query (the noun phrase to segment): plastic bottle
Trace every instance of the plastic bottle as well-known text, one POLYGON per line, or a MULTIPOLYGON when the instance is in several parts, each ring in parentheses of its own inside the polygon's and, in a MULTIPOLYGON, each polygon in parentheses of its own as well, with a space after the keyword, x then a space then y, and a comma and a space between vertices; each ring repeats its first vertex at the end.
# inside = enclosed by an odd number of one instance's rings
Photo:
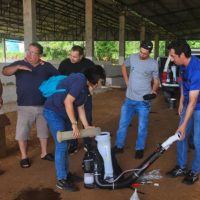
POLYGON ((94 188, 94 172, 93 174, 94 166, 93 159, 89 152, 87 152, 84 158, 83 164, 84 174, 84 186, 87 188, 94 188))
POLYGON ((137 189, 135 189, 135 190, 131 197, 130 196, 130 200, 139 200, 139 195, 138 197, 137 189))
POLYGON ((166 82, 169 83, 170 83, 170 77, 171 69, 168 69, 167 72, 167 78, 166 82))
POLYGON ((176 66, 174 65, 172 65, 171 68, 173 76, 173 81, 175 84, 176 80, 176 66))

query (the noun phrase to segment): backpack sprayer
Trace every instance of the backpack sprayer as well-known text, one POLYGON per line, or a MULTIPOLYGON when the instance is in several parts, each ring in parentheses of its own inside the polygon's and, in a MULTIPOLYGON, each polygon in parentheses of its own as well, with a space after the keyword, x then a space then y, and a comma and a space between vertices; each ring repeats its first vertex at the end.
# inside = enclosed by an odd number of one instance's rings
MULTIPOLYGON (((84 186, 87 188, 92 188, 96 187, 104 189, 117 189, 129 187, 138 180, 138 179, 150 165, 154 162, 176 141, 180 139, 180 133, 176 133, 170 137, 164 142, 158 146, 152 154, 151 154, 136 168, 122 172, 122 171, 117 162, 115 158, 114 152, 111 151, 110 132, 101 132, 100 128, 90 128, 88 129, 81 129, 81 137, 88 137, 95 136, 95 140, 97 141, 97 147, 93 149, 88 149, 85 155, 83 160, 84 180, 84 186), (130 173, 125 177, 124 179, 124 175, 130 173)), ((72 131, 68 131, 64 132, 57 132, 57 141, 61 142, 65 140, 73 139, 72 131)))

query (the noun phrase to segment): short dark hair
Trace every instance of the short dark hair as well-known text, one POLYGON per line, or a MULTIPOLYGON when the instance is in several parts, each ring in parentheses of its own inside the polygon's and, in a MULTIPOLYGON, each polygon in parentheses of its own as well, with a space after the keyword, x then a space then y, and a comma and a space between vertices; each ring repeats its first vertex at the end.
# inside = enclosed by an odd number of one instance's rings
POLYGON ((30 43, 29 46, 33 46, 37 48, 39 50, 39 54, 42 55, 43 53, 43 46, 36 42, 32 42, 34 43, 30 43))
POLYGON ((149 51, 150 54, 153 48, 153 43, 150 41, 144 40, 146 41, 142 41, 140 45, 140 48, 143 48, 149 51))
POLYGON ((105 83, 106 76, 105 71, 103 67, 99 65, 95 65, 95 66, 87 68, 84 72, 83 72, 89 82, 95 85, 95 83, 96 85, 101 78, 105 83))
POLYGON ((171 41, 171 42, 168 46, 167 48, 169 49, 167 50, 174 49, 175 53, 176 54, 180 56, 183 52, 188 59, 191 55, 191 49, 189 45, 186 41, 187 40, 182 39, 178 39, 176 40, 171 41))
POLYGON ((74 45, 71 49, 71 51, 78 51, 80 53, 78 54, 82 56, 84 53, 84 48, 78 45, 74 45))

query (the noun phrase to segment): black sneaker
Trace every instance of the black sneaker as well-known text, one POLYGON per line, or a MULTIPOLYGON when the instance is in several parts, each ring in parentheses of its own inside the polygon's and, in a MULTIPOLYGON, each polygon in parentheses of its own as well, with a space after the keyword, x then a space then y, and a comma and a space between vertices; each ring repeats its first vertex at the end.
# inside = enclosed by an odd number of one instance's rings
POLYGON ((136 150, 135 155, 135 159, 142 159, 143 158, 144 150, 143 149, 141 150, 136 150))
POLYGON ((69 155, 72 155, 78 152, 78 147, 73 145, 69 144, 68 151, 69 155))
POLYGON ((73 183, 73 182, 69 180, 63 180, 65 179, 61 180, 58 180, 56 186, 57 188, 67 191, 74 192, 79 190, 73 183))
POLYGON ((195 148, 194 144, 192 143, 188 143, 188 145, 189 149, 190 149, 194 150, 195 148))
POLYGON ((197 173, 195 173, 191 171, 189 171, 186 175, 182 182, 186 184, 191 185, 195 183, 197 181, 198 181, 199 178, 197 173))
POLYGON ((113 151, 113 153, 117 154, 122 153, 124 152, 123 148, 119 148, 116 146, 114 146, 113 151))
POLYGON ((173 178, 181 176, 185 176, 186 174, 186 169, 184 168, 180 168, 177 164, 177 166, 168 172, 167 171, 167 175, 173 178))
POLYGON ((83 178, 79 176, 74 173, 69 172, 67 177, 67 181, 68 180, 72 182, 82 182, 83 180, 83 178))

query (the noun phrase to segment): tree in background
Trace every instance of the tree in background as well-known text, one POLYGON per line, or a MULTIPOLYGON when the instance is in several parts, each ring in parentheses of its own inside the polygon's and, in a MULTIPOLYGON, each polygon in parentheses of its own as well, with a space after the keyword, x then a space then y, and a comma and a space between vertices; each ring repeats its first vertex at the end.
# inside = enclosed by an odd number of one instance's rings
POLYGON ((125 58, 126 58, 132 54, 137 53, 138 53, 139 45, 140 47, 140 42, 138 41, 126 41, 125 46, 126 44, 125 49, 125 58))
POLYGON ((116 62, 118 60, 119 56, 118 53, 119 55, 119 42, 113 41, 96 41, 95 44, 95 51, 94 56, 95 54, 95 59, 99 61, 109 61, 116 62))
POLYGON ((165 41, 160 41, 159 44, 159 56, 165 56, 165 41))
POLYGON ((40 43, 44 48, 44 56, 45 60, 49 60, 60 61, 68 57, 70 50, 73 47, 71 46, 77 45, 84 46, 84 42, 76 41, 77 42, 67 41, 51 41, 47 42, 40 42, 40 43))
MULTIPOLYGON (((48 41, 41 41, 43 42, 39 42, 44 48, 44 58, 45 60, 54 61, 59 61, 59 62, 67 57, 68 57, 69 53, 70 50, 73 45, 79 45, 83 47, 85 46, 85 42, 83 41, 52 41, 46 42, 48 41)), ((94 47, 94 56, 96 60, 101 61, 109 61, 113 63, 118 63, 119 55, 119 42, 117 41, 96 41, 94 47)), ((125 46, 125 58, 127 58, 130 54, 137 53, 139 48, 140 42, 138 41, 126 41, 125 46)), ((14 60, 23 59, 24 55, 24 53, 16 52, 6 52, 6 57, 7 61, 14 60)), ((159 44, 159 56, 165 56, 165 41, 160 41, 159 44)), ((200 41, 188 41, 189 45, 193 48, 200 48, 200 41)), ((0 57, 1 63, 3 60, 3 48, 1 42, 0 44, 0 57)), ((151 57, 153 57, 153 53, 152 51, 151 57)))
POLYGON ((188 41, 189 44, 191 48, 200 48, 200 42, 198 41, 197 41, 191 40, 193 41, 188 41))

